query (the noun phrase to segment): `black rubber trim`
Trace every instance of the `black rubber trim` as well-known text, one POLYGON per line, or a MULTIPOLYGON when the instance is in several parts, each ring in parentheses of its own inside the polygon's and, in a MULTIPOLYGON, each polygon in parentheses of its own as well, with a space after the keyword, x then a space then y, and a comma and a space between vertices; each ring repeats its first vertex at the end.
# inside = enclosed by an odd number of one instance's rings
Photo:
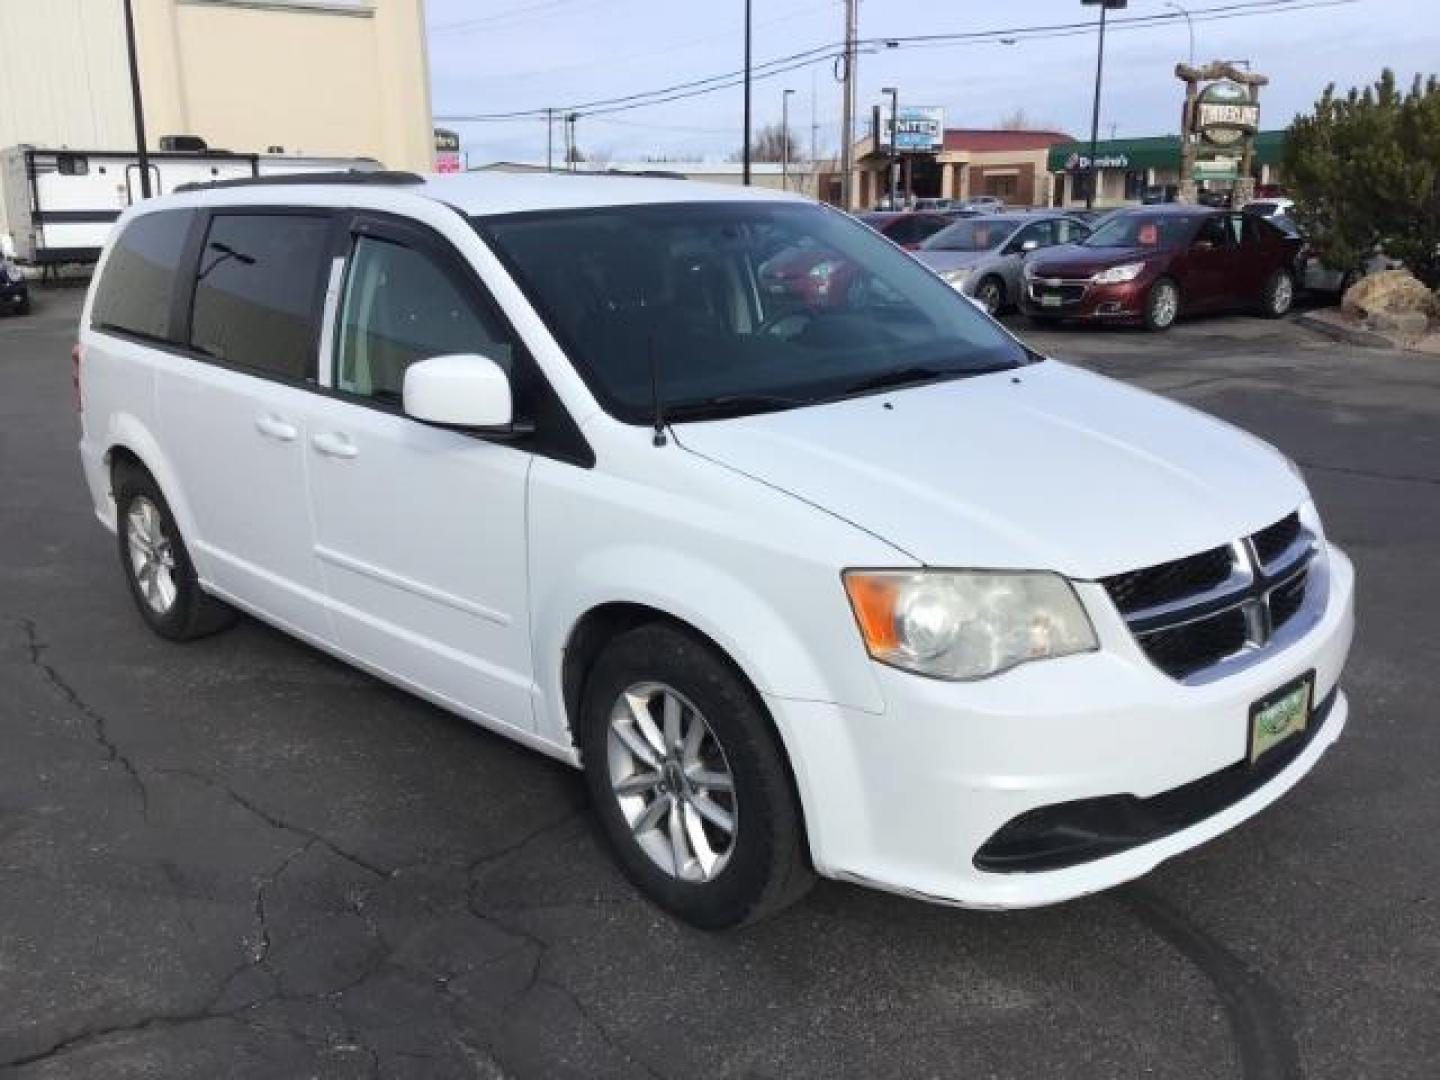
POLYGON ((974 866, 983 871, 997 873, 1026 873, 1056 870, 1079 865, 1146 844, 1191 827, 1224 810, 1265 786, 1296 760, 1325 727, 1338 695, 1338 686, 1317 705, 1304 732, 1271 750, 1252 765, 1247 759, 1185 785, 1145 799, 1129 795, 1102 796, 1036 808, 1011 820, 993 835, 974 856, 974 866))

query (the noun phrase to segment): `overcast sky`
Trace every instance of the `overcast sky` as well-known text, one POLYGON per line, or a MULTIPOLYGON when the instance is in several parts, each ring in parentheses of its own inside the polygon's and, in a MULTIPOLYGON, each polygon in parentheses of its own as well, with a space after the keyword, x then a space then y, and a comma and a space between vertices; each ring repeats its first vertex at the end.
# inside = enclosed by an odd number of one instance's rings
MULTIPOLYGON (((459 131, 472 165, 496 159, 544 159, 545 121, 448 122, 444 116, 565 106, 665 87, 739 70, 743 62, 743 0, 427 0, 433 104, 439 123, 459 131)), ((861 125, 885 86, 897 86, 904 103, 944 106, 947 127, 991 127, 1019 108, 1033 121, 1088 138, 1096 43, 1094 31, 1027 35, 1020 29, 1093 19, 1096 9, 1074 0, 863 0, 858 18, 861 39, 1013 29, 1012 39, 883 48, 860 57, 857 99, 861 125)), ((1364 0, 1320 6, 1325 0, 1281 0, 1271 11, 1234 18, 1234 8, 1259 8, 1265 0, 1179 0, 1193 18, 1196 60, 1247 59, 1273 81, 1262 93, 1262 127, 1283 127, 1332 81, 1343 88, 1372 81, 1388 65, 1407 82, 1416 73, 1440 72, 1440 0, 1364 0)), ((1181 89, 1172 67, 1189 52, 1186 22, 1165 0, 1134 0, 1115 18, 1162 15, 1174 19, 1140 29, 1114 22, 1108 36, 1100 137, 1163 134, 1177 130, 1181 89)), ((604 150, 620 161, 648 154, 722 159, 739 147, 742 98, 738 86, 687 100, 578 120, 578 142, 584 151, 604 150)), ((840 94, 829 55, 811 66, 754 82, 754 127, 779 120, 781 91, 791 87, 791 124, 808 147, 813 109, 822 154, 839 145, 840 94)), ((843 40, 843 0, 753 0, 755 64, 843 40)))

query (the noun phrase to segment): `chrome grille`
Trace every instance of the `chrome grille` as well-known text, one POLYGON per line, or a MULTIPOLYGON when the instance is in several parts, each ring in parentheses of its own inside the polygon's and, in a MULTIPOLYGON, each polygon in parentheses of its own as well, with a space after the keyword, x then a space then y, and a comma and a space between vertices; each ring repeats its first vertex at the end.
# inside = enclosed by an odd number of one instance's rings
POLYGON ((1314 536, 1301 524, 1298 514, 1294 514, 1229 545, 1100 580, 1145 653, 1158 668, 1176 680, 1184 680, 1242 652, 1267 647, 1274 633, 1302 609, 1310 580, 1309 566, 1317 550, 1314 536))

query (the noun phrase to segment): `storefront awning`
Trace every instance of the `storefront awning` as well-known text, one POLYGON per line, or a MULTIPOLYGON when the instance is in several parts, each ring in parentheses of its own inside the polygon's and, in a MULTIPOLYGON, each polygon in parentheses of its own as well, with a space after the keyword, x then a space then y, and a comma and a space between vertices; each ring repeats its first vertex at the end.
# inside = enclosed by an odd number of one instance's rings
MULTIPOLYGON (((1096 143, 1096 162, 1099 169, 1139 170, 1154 168, 1179 169, 1182 143, 1177 135, 1143 138, 1102 140, 1096 143)), ((1050 172, 1080 171, 1087 168, 1090 149, 1088 140, 1056 144, 1048 151, 1047 166, 1050 172)), ((1256 159, 1258 164, 1277 164, 1283 153, 1285 131, 1263 131, 1256 135, 1256 159)), ((1206 152, 1203 148, 1200 155, 1205 156, 1206 152)))

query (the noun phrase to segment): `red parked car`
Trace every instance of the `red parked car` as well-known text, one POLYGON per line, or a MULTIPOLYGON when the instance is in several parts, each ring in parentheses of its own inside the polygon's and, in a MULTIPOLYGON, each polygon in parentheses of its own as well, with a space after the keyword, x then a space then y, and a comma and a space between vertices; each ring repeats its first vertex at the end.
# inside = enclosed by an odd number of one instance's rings
POLYGON ((938 213, 907 211, 892 212, 867 212, 856 215, 860 221, 907 250, 916 250, 923 241, 953 222, 956 217, 938 213))
POLYGON ((1043 323, 1065 320, 1142 324, 1153 330, 1167 330, 1181 314, 1247 309, 1278 318, 1289 312, 1295 293, 1294 266, 1300 243, 1258 216, 1173 204, 1124 210, 1113 213, 1082 243, 1048 248, 1026 261, 1021 307, 1033 320, 1043 323))

